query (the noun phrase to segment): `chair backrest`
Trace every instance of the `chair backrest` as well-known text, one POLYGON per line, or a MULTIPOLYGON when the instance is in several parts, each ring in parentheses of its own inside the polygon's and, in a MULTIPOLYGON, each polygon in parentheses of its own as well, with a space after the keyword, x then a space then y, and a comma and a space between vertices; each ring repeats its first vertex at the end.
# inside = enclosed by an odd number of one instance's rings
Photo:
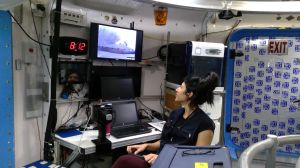
POLYGON ((213 120, 215 124, 215 128, 213 138, 211 144, 211 145, 215 145, 219 144, 220 140, 220 123, 217 121, 213 120))
MULTIPOLYGON (((276 163, 276 149, 278 146, 282 146, 288 144, 299 144, 300 142, 300 135, 298 135, 276 136, 271 134, 269 134, 267 139, 264 140, 253 144, 244 151, 243 152, 240 157, 239 160, 238 165, 239 163, 239 168, 249 168, 251 167, 251 163, 255 156, 256 155, 264 151, 267 151, 266 154, 265 168, 271 168, 275 167, 276 163)), ((298 159, 296 167, 297 168, 299 167, 300 163, 299 159, 298 159)))

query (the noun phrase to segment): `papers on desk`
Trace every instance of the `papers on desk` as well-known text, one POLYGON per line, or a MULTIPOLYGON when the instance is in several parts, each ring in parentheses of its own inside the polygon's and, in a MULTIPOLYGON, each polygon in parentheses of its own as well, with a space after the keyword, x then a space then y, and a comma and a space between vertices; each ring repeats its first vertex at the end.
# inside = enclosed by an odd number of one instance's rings
POLYGON ((162 131, 163 127, 166 122, 167 121, 160 121, 156 122, 152 122, 148 123, 148 124, 157 129, 160 131, 162 131))
POLYGON ((66 131, 62 131, 55 133, 58 135, 63 138, 65 138, 78 135, 83 134, 78 130, 68 130, 66 131))

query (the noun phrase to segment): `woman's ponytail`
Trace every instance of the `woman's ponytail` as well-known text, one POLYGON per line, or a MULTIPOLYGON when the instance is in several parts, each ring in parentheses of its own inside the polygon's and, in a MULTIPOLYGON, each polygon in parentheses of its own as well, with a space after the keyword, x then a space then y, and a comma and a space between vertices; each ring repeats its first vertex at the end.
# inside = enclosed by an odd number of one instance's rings
POLYGON ((206 94, 206 102, 209 104, 213 104, 214 96, 213 92, 216 87, 217 87, 219 83, 219 79, 218 75, 214 72, 210 72, 206 77, 207 78, 202 79, 199 83, 199 85, 203 85, 203 90, 206 94))
POLYGON ((203 78, 194 77, 192 78, 186 78, 184 82, 185 82, 187 91, 188 93, 192 92, 194 94, 193 95, 190 99, 190 105, 194 107, 200 105, 201 105, 206 102, 209 104, 213 104, 214 95, 213 93, 214 89, 218 86, 219 79, 218 75, 214 72, 210 72, 203 78))

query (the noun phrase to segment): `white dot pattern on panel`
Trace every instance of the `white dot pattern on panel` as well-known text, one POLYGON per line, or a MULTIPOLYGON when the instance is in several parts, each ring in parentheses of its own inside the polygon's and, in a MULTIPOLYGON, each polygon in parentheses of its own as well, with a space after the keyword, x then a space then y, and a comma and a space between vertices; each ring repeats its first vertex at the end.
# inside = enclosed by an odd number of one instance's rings
MULTIPOLYGON (((231 132, 231 140, 237 145, 246 148, 252 144, 267 138, 267 134, 271 134, 279 136, 300 133, 300 117, 298 111, 300 104, 292 103, 300 97, 299 87, 300 63, 300 38, 292 37, 281 37, 277 39, 266 37, 244 37, 236 43, 237 51, 244 53, 244 56, 235 58, 234 67, 232 110, 231 126, 240 128, 239 132, 231 132), (279 43, 285 42, 287 44, 288 54, 279 56, 272 53, 269 55, 268 44, 272 42, 279 43)), ((277 148, 278 151, 290 153, 300 153, 300 145, 289 145, 291 144, 277 148)), ((283 51, 283 48, 277 48, 278 52, 283 51)))

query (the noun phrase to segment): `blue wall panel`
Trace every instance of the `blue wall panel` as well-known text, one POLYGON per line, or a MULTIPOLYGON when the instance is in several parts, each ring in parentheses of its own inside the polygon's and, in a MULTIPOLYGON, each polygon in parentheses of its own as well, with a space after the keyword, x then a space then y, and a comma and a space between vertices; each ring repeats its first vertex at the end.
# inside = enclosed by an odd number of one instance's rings
POLYGON ((0 159, 1 159, 0 163, 0 167, 15 168, 14 147, 14 124, 13 93, 13 75, 12 52, 12 25, 11 18, 6 11, 0 11, 0 72, 1 76, 0 85, 0 128, 0 159))

